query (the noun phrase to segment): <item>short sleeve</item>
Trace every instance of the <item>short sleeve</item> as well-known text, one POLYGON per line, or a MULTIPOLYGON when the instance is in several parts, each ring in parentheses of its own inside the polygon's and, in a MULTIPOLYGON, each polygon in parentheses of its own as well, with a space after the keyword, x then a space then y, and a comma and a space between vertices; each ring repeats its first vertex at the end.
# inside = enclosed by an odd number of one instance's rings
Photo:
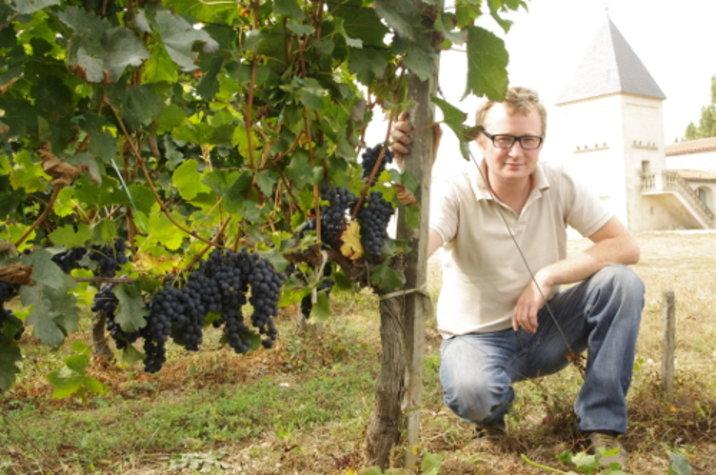
POLYGON ((444 243, 447 243, 456 237, 459 217, 459 200, 456 185, 453 180, 446 180, 435 187, 435 191, 431 200, 430 221, 429 227, 440 235, 444 243))
POLYGON ((562 172, 562 179, 564 183, 564 191, 563 198, 566 211, 565 216, 566 223, 578 231, 582 236, 587 237, 591 235, 607 223, 612 216, 612 213, 605 209, 599 199, 582 184, 576 181, 566 173, 562 172))

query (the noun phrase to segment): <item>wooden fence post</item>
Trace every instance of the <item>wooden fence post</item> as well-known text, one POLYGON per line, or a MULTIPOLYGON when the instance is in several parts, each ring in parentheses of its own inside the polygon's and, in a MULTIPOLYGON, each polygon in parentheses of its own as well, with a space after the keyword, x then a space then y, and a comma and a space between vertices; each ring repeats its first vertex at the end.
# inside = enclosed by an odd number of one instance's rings
POLYGON ((674 365, 675 351, 675 300, 673 291, 665 291, 663 294, 663 314, 664 326, 662 364, 662 387, 668 398, 672 396, 675 371, 674 365))

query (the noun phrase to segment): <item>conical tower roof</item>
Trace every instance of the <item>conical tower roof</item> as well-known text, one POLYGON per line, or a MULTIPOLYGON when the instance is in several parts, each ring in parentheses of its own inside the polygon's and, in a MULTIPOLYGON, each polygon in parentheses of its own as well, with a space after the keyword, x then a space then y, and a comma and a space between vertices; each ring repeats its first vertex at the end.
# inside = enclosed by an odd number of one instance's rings
POLYGON ((608 16, 607 20, 594 39, 584 59, 580 65, 571 81, 567 84, 557 102, 558 105, 571 102, 616 93, 625 93, 665 100, 664 94, 641 61, 608 16))

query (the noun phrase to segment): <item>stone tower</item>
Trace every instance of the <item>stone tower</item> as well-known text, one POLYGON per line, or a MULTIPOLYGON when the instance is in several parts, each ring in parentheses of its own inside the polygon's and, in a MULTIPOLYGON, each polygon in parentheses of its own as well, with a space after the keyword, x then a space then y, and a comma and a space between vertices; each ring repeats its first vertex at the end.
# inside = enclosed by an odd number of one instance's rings
POLYGON ((655 175, 660 176, 665 167, 662 103, 665 95, 612 21, 607 17, 572 79, 566 85, 557 104, 557 121, 560 125, 561 156, 565 158, 563 164, 573 176, 590 186, 592 190, 613 213, 633 231, 670 228, 673 221, 670 212, 657 200, 648 199, 643 193, 643 177, 655 175))

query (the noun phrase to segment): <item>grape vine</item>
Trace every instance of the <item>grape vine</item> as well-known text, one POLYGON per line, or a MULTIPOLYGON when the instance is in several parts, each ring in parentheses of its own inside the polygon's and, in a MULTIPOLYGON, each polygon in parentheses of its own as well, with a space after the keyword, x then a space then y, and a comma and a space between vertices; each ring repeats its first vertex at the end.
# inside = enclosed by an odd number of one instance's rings
MULTIPOLYGON (((417 9, 410 0, 330 1, 201 2, 190 0, 79 2, 17 0, 0 3, 0 290, 3 306, 0 316, 0 391, 11 387, 23 356, 15 336, 24 328, 42 343, 58 348, 82 317, 79 281, 98 287, 91 310, 103 316, 118 349, 126 349, 143 339, 146 370, 157 372, 165 361, 168 340, 192 351, 200 349, 206 324, 222 328, 224 342, 240 353, 276 342, 277 301, 306 310, 307 281, 324 293, 330 279, 317 277, 321 252, 328 252, 335 278, 341 274, 354 284, 389 291, 401 285, 400 270, 391 268, 391 259, 405 249, 386 245, 386 226, 398 203, 393 186, 417 192, 409 176, 383 171, 392 158, 382 143, 366 150, 365 129, 380 105, 392 116, 409 106, 404 91, 409 74, 426 81, 432 75, 437 46, 460 42, 491 73, 489 82, 469 62, 467 92, 497 97, 506 84, 506 52, 499 37, 474 24, 481 12, 472 1, 459 3, 452 12, 425 1, 417 9), (302 265, 308 279, 288 277, 288 265, 302 265)), ((502 12, 523 2, 489 1, 489 14, 507 28, 502 12)))

